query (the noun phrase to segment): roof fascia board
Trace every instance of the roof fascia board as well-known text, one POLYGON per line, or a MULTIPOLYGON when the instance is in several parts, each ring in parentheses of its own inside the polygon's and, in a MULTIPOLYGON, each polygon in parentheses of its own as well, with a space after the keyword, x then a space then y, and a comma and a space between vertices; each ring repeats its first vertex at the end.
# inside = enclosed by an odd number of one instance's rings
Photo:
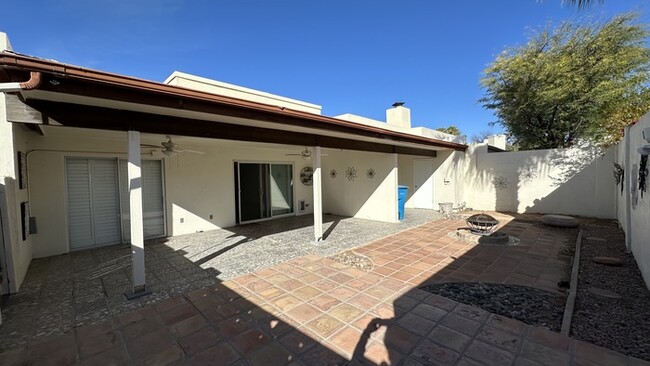
POLYGON ((50 78, 54 77, 60 84, 54 85, 48 82, 41 83, 41 89, 56 89, 54 91, 84 95, 89 92, 97 93, 105 88, 116 97, 126 94, 133 98, 138 96, 146 103, 159 103, 161 95, 172 99, 178 108, 196 108, 200 106, 205 109, 214 109, 210 113, 230 112, 228 115, 236 115, 254 119, 265 117, 269 122, 307 124, 317 124, 318 128, 340 130, 351 133, 384 138, 391 140, 411 142, 418 144, 442 147, 465 152, 467 145, 447 142, 358 124, 330 117, 297 111, 286 108, 241 100, 126 76, 109 73, 11 53, 3 52, 0 55, 0 67, 15 68, 27 71, 39 71, 48 73, 50 78), (62 85, 64 81, 80 83, 75 87, 62 85), (84 81, 89 84, 83 88, 84 81), (114 87, 121 93, 115 93, 114 87))

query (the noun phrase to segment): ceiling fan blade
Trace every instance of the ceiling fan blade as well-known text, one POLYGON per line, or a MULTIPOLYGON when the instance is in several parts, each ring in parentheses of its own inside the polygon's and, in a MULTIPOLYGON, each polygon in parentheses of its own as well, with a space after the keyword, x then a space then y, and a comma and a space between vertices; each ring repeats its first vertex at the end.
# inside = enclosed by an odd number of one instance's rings
POLYGON ((178 152, 183 152, 199 154, 204 154, 202 155, 206 154, 205 152, 193 150, 188 150, 182 149, 184 150, 174 150, 178 152))
POLYGON ((145 144, 141 144, 140 147, 143 148, 161 148, 161 145, 145 144))
POLYGON ((284 154, 287 156, 301 156, 304 154, 299 153, 296 153, 292 154, 284 154))

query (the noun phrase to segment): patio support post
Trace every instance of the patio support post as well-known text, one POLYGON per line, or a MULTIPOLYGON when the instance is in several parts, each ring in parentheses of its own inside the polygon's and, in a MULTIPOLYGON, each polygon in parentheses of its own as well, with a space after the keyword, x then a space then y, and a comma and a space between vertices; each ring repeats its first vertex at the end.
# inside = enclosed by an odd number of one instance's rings
POLYGON ((321 147, 317 145, 314 149, 314 161, 313 184, 313 204, 314 226, 314 231, 315 243, 322 241, 323 233, 322 206, 322 186, 321 151, 321 147))
POLYGON ((142 296, 147 294, 145 287, 144 238, 143 229, 142 185, 141 172, 140 137, 140 131, 128 131, 128 168, 127 172, 128 182, 130 210, 130 222, 132 265, 132 291, 126 295, 130 299, 142 296))
POLYGON ((392 153, 393 163, 393 170, 392 172, 394 180, 394 187, 393 191, 395 192, 395 209, 391 211, 393 211, 393 219, 392 217, 393 222, 398 223, 399 221, 399 196, 398 192, 399 186, 399 157, 397 153, 392 153))

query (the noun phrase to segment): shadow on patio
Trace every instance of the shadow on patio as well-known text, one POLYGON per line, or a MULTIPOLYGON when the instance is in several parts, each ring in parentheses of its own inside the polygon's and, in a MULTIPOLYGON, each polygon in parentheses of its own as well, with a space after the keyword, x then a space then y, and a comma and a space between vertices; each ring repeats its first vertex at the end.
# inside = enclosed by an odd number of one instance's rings
MULTIPOLYGON (((310 215, 234 227, 226 229, 149 241, 145 244, 148 288, 154 293, 144 298, 127 301, 123 294, 130 286, 131 265, 129 246, 118 245, 77 252, 33 261, 25 281, 19 293, 3 298, 3 323, 0 329, 0 349, 5 350, 20 346, 32 347, 50 336, 77 331, 83 327, 194 290, 211 286, 220 287, 221 280, 230 278, 281 262, 312 253, 326 255, 367 243, 373 240, 438 217, 435 213, 417 210, 411 212, 411 220, 394 225, 331 215, 324 215, 327 242, 317 247, 310 243, 312 228, 310 215)), ((235 294, 223 295, 227 299, 242 298, 235 294)), ((233 291, 216 290, 221 293, 233 291)))
MULTIPOLYGON (((546 288, 565 275, 564 248, 575 241, 575 231, 547 228, 534 223, 535 217, 523 215, 501 227, 522 240, 518 246, 500 247, 472 244, 454 240, 446 234, 464 224, 458 221, 437 220, 354 249, 356 253, 371 257, 376 267, 366 272, 315 254, 300 257, 223 282, 216 278, 217 272, 200 268, 188 258, 186 251, 161 244, 149 246, 150 266, 157 258, 168 263, 164 278, 168 281, 178 280, 179 292, 186 285, 178 275, 186 271, 197 276, 196 284, 209 277, 215 282, 156 303, 119 314, 99 323, 67 330, 65 334, 41 340, 31 339, 24 347, 0 353, 2 361, 66 363, 76 361, 131 363, 143 361, 159 364, 184 358, 191 364, 224 364, 277 365, 291 363, 309 365, 354 364, 393 365, 402 362, 409 365, 442 364, 507 364, 532 360, 553 365, 594 359, 610 360, 620 355, 537 328, 416 289, 423 283, 451 281, 485 281, 523 284, 546 288), (176 253, 172 262, 164 254, 176 253)), ((25 302, 20 313, 8 314, 6 319, 34 310, 34 302, 25 302)), ((4 326, 1 332, 7 335, 13 333, 4 326)))

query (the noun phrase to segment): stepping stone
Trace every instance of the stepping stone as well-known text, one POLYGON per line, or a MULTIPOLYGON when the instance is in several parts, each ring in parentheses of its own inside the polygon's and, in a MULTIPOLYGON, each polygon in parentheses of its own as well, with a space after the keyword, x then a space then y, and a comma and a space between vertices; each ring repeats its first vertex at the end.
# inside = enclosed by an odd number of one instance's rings
POLYGON ((593 287, 588 287, 588 291, 593 294, 600 297, 612 299, 620 299, 621 297, 620 295, 612 291, 605 289, 593 287))
POLYGON ((561 215, 544 215, 541 219, 542 223, 549 226, 567 228, 571 228, 579 226, 579 221, 573 217, 561 215))
POLYGON ((622 266, 626 263, 625 262, 622 258, 602 256, 592 257, 592 261, 596 263, 601 264, 612 266, 622 266))
POLYGON ((607 239, 598 237, 586 237, 585 239, 590 241, 594 241, 605 242, 607 241, 607 239))

